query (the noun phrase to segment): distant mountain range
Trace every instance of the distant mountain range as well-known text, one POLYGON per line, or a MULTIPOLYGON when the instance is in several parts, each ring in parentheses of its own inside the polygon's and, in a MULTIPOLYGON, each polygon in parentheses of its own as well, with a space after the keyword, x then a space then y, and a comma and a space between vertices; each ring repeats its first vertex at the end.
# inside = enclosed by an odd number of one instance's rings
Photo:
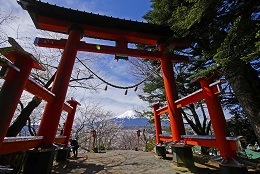
MULTIPOLYGON (((119 122, 123 122, 123 126, 126 127, 135 127, 135 126, 137 127, 151 125, 148 118, 140 117, 140 115, 134 111, 133 110, 129 110, 124 113, 113 118, 113 120, 115 120, 119 122)), ((169 124, 168 122, 164 122, 163 121, 162 126, 168 126, 169 124)))
MULTIPOLYGON (((119 123, 123 123, 123 127, 127 128, 134 127, 155 126, 154 125, 149 123, 149 119, 148 118, 140 117, 140 115, 136 112, 132 110, 129 110, 124 113, 113 118, 110 119, 115 120, 119 123)), ((26 126, 24 126, 23 131, 22 129, 21 135, 25 134, 29 134, 28 127, 26 126)), ((162 126, 169 126, 169 122, 165 121, 163 123, 162 121, 162 126)), ((40 125, 34 125, 35 129, 37 130, 39 126, 40 125)))
POLYGON ((113 118, 112 119, 112 120, 116 120, 119 123, 123 123, 123 127, 136 127, 145 126, 149 125, 148 119, 146 118, 141 118, 136 112, 132 110, 129 110, 124 113, 113 118))

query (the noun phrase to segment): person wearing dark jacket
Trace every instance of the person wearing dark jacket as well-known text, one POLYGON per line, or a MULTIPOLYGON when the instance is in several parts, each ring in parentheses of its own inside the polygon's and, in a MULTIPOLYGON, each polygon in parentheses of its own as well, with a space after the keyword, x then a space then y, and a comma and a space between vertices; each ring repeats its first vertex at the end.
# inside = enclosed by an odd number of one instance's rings
POLYGON ((71 145, 74 156, 75 157, 77 157, 78 153, 79 144, 78 144, 77 140, 73 139, 74 140, 70 139, 70 145, 71 145))

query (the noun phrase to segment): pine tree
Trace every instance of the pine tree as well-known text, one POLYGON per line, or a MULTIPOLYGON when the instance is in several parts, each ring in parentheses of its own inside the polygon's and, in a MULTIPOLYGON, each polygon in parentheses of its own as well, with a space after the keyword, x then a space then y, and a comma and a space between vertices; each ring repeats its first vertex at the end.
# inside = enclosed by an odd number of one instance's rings
POLYGON ((217 70, 221 72, 229 83, 245 113, 260 143, 260 82, 259 75, 260 33, 260 14, 259 10, 260 6, 260 2, 256 0, 224 0, 220 1, 206 0, 151 0, 152 4, 152 10, 147 13, 144 17, 148 22, 170 26, 175 33, 173 38, 183 38, 191 41, 190 49, 184 50, 192 54, 192 60, 191 64, 195 65, 193 71, 200 71, 192 77, 205 75, 209 71, 213 71, 217 70))

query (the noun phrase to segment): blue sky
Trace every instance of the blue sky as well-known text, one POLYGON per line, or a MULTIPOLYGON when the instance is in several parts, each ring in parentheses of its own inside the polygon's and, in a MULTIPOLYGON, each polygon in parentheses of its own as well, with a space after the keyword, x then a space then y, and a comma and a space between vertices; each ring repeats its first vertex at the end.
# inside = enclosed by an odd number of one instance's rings
POLYGON ((150 4, 149 0, 42 0, 42 2, 47 2, 53 4, 83 11, 97 13, 103 15, 111 16, 116 17, 134 20, 143 21, 142 17, 150 8, 150 4))
MULTIPOLYGON (((47 2, 51 4, 56 4, 56 5, 88 12, 120 18, 130 20, 144 21, 142 17, 150 8, 151 3, 147 0, 42 0, 42 2, 47 2)), ((125 90, 108 87, 108 91, 101 90, 97 93, 85 92, 81 90, 76 90, 73 95, 76 95, 75 99, 78 99, 83 96, 91 98, 103 105, 105 109, 110 110, 117 115, 121 114, 128 110, 141 107, 146 107, 146 103, 140 100, 137 95, 133 90, 128 90, 128 96, 124 95, 125 90)), ((128 62, 123 60, 115 61, 113 55, 93 55, 98 56, 99 61, 91 62, 93 63, 88 65, 91 66, 92 70, 96 72, 111 83, 121 86, 130 86, 140 81, 130 74, 130 66, 128 62)), ((12 11, 13 16, 14 14, 18 18, 13 19, 5 26, 9 36, 16 38, 21 38, 17 40, 22 46, 23 38, 27 38, 31 37, 32 43, 34 38, 37 36, 41 36, 38 31, 36 31, 31 19, 26 11, 25 11, 17 4, 16 0, 0 0, 1 6, 1 10, 12 11)), ((105 87, 105 85, 101 85, 101 89, 105 87)))

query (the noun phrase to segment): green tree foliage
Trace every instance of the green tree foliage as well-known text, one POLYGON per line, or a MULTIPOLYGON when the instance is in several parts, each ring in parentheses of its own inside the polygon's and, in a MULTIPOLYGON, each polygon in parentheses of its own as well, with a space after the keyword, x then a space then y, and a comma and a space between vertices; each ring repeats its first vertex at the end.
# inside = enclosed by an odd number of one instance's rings
MULTIPOLYGON (((237 112, 239 109, 235 110, 232 111, 232 112, 234 116, 230 119, 227 122, 228 127, 231 135, 234 136, 238 136, 243 135, 245 138, 245 145, 248 144, 255 144, 256 140, 256 136, 254 133, 254 131, 250 125, 250 124, 243 111, 237 112)), ((246 148, 245 146, 244 148, 246 148)))
POLYGON ((259 69, 260 27, 259 23, 260 17, 260 1, 254 0, 221 0, 217 1, 211 0, 151 0, 152 4, 152 10, 147 13, 144 17, 148 22, 170 26, 175 33, 172 38, 181 38, 190 41, 190 49, 182 50, 192 55, 191 64, 195 65, 190 70, 197 72, 193 77, 200 76, 211 71, 217 70, 221 72, 228 81, 235 95, 235 99, 237 99, 242 107, 260 143, 260 90, 259 69))

